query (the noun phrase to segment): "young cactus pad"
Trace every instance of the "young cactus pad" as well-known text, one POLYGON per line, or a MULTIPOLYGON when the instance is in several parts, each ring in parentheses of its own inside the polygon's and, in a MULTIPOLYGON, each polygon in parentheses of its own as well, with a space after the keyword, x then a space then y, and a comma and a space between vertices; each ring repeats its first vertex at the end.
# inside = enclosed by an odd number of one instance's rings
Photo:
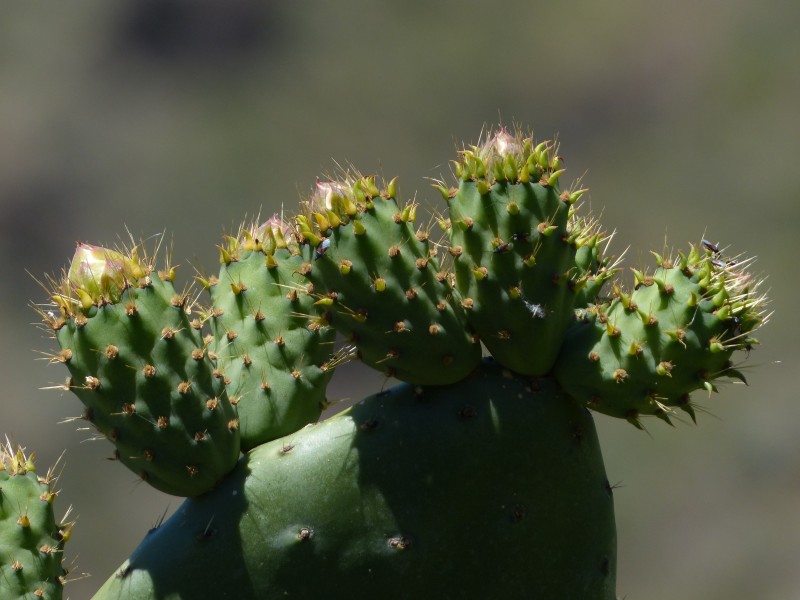
POLYGON ((246 451, 260 444, 291 433, 318 419, 326 401, 325 390, 333 371, 335 330, 314 313, 314 300, 299 272, 304 262, 286 224, 276 216, 260 226, 243 227, 237 236, 220 248, 221 270, 218 278, 204 283, 210 292, 212 305, 208 315, 213 335, 210 349, 224 378, 230 399, 236 405, 239 418, 242 450, 246 451))
POLYGON ((464 150, 456 168, 460 180, 458 189, 442 189, 449 207, 449 231, 457 285, 468 320, 490 352, 505 365, 519 373, 544 376, 552 368, 568 327, 574 319, 573 306, 591 301, 613 271, 604 268, 598 257, 598 246, 602 239, 593 221, 576 217, 574 205, 585 190, 559 192, 561 158, 547 142, 534 145, 533 140, 501 130, 481 145, 464 150))
POLYGON ((62 564, 64 546, 71 534, 73 522, 60 522, 56 520, 53 506, 57 496, 55 467, 43 474, 37 474, 33 455, 26 455, 22 447, 15 448, 7 441, 0 449, 0 598, 7 600, 38 598, 45 600, 60 600, 62 596, 64 582, 67 572, 62 564))
POLYGON ((191 496, 209 491, 233 467, 240 453, 238 419, 227 397, 222 378, 216 376, 199 332, 189 318, 190 300, 187 293, 177 293, 172 283, 174 268, 155 274, 151 261, 140 260, 135 252, 124 253, 79 244, 68 275, 53 285, 52 297, 61 309, 61 315, 45 318, 62 349, 51 361, 66 364, 71 376, 63 386, 77 395, 87 408, 83 416, 116 446, 115 457, 153 487, 174 495, 191 496))
POLYGON ((679 253, 673 260, 656 255, 657 267, 651 275, 635 270, 635 289, 628 294, 614 286, 612 301, 586 308, 578 323, 570 330, 555 371, 559 383, 572 397, 600 412, 626 419, 640 427, 639 415, 654 415, 668 422, 676 407, 686 412, 694 421, 695 413, 689 394, 698 389, 716 392, 715 380, 723 378, 745 379, 731 361, 734 350, 749 350, 756 341, 751 335, 763 320, 764 297, 757 293, 758 284, 744 270, 745 261, 724 259, 708 248, 692 247, 688 254, 679 253))
POLYGON ((358 177, 336 182, 319 183, 317 193, 297 220, 301 236, 307 244, 304 255, 307 260, 302 272, 312 284, 319 299, 317 304, 331 322, 355 347, 358 357, 366 364, 403 381, 419 384, 448 384, 463 379, 481 360, 480 344, 467 325, 461 305, 447 273, 441 270, 434 248, 424 228, 415 229, 417 205, 398 206, 394 181, 381 193, 372 178, 358 177))
POLYGON ((613 502, 590 413, 562 396, 551 380, 527 380, 491 363, 454 385, 422 387, 404 384, 363 400, 344 413, 251 451, 221 486, 205 497, 187 500, 171 519, 148 533, 141 545, 100 590, 94 600, 206 598, 242 600, 292 598, 532 598, 614 600, 616 559, 613 502))

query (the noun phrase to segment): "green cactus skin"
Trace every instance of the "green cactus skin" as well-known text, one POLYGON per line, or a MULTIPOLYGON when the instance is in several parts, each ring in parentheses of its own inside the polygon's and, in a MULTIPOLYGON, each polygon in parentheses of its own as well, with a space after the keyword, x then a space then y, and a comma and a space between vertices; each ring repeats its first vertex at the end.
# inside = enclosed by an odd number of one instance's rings
POLYGON ((55 517, 53 507, 57 494, 54 488, 56 484, 55 467, 42 476, 37 476, 33 455, 26 456, 22 448, 14 448, 8 441, 4 446, 0 445, 0 598, 8 600, 41 598, 47 600, 58 600, 62 598, 63 588, 67 571, 62 565, 63 550, 72 530, 74 522, 59 523, 55 517))
POLYGON ((327 309, 331 324, 354 344, 359 357, 364 363, 400 380, 417 384, 449 384, 464 378, 480 362, 481 350, 477 338, 470 331, 448 275, 441 270, 425 229, 415 231, 416 205, 398 206, 394 181, 381 194, 371 177, 320 184, 323 196, 310 204, 309 213, 296 219, 305 242, 306 267, 303 272, 321 298, 317 305, 327 309))
POLYGON ((489 363, 456 385, 423 387, 404 384, 368 398, 338 416, 251 451, 220 487, 207 496, 187 500, 170 520, 148 533, 141 545, 95 596, 95 600, 125 600, 211 598, 244 600, 282 598, 463 598, 572 598, 586 600, 614 600, 616 566, 613 503, 590 413, 559 393, 552 380, 527 380, 489 363))
MULTIPOLYGON (((81 278, 66 279, 53 295, 62 308, 62 316, 48 320, 62 349, 52 361, 64 363, 72 375, 64 386, 79 397, 86 407, 84 417, 116 446, 115 457, 152 486, 167 493, 180 496, 193 496, 209 491, 235 464, 239 455, 238 419, 228 400, 221 374, 215 374, 198 329, 200 322, 190 323, 187 294, 178 294, 173 285, 174 269, 156 276, 149 265, 139 264, 137 256, 125 257, 124 269, 102 275, 119 290, 114 298, 104 294, 94 296, 81 278)), ((118 263, 120 254, 95 247, 95 254, 106 255, 118 263)), ((80 246, 74 262, 83 260, 80 246)))
POLYGON ((246 451, 258 445, 291 433, 318 419, 326 402, 325 389, 333 372, 335 331, 315 315, 314 300, 305 287, 305 281, 299 273, 304 261, 285 224, 276 216, 260 227, 245 228, 221 250, 222 267, 218 279, 207 284, 212 302, 209 317, 214 338, 210 349, 225 377, 229 397, 236 406, 239 418, 242 450, 246 451))
POLYGON ((624 293, 615 285, 613 301, 588 308, 570 331, 555 370, 555 375, 565 391, 594 410, 626 419, 640 428, 640 415, 654 415, 668 422, 675 406, 695 418, 695 411, 688 394, 698 389, 716 391, 713 380, 724 377, 744 380, 743 375, 732 366, 731 359, 734 350, 748 350, 756 341, 751 335, 764 319, 762 312, 765 299, 757 294, 758 285, 743 271, 747 261, 725 261, 710 251, 693 247, 688 254, 681 253, 673 260, 656 255, 657 267, 651 276, 635 270, 636 287, 631 294, 624 293))
POLYGON ((481 145, 464 151, 456 169, 461 181, 458 190, 442 190, 449 205, 451 253, 454 257, 456 284, 467 310, 467 318, 493 356, 501 363, 519 373, 539 376, 547 373, 553 366, 566 330, 574 318, 573 308, 590 302, 611 274, 598 259, 598 246, 602 238, 593 222, 575 217, 574 204, 586 190, 559 193, 560 158, 546 142, 534 146, 531 138, 515 137, 502 130, 481 145))

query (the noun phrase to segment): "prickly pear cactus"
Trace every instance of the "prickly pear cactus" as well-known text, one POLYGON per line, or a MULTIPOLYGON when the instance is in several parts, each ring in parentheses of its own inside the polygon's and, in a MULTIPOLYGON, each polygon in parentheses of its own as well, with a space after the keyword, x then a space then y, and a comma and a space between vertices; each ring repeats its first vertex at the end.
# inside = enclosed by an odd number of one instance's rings
POLYGON ((549 142, 536 144, 530 139, 501 130, 481 145, 465 149, 456 165, 459 188, 439 187, 447 201, 450 215, 448 227, 457 285, 468 320, 492 354, 505 365, 520 373, 539 376, 549 372, 555 361, 567 329, 574 319, 573 308, 591 302, 614 271, 606 268, 598 254, 603 237, 594 221, 576 216, 575 205, 586 189, 560 192, 561 158, 549 142))
POLYGON ((692 392, 716 392, 719 379, 744 379, 735 360, 756 346, 755 332, 769 318, 748 262, 707 241, 668 257, 657 255, 653 272, 636 271, 630 291, 615 281, 621 265, 607 253, 608 235, 580 204, 586 189, 562 186, 564 166, 554 144, 501 128, 458 154, 455 185, 438 182, 448 212, 424 220, 419 204, 398 202, 396 180, 379 187, 374 178, 351 173, 322 182, 292 217, 244 227, 219 246, 222 266, 218 277, 198 278, 210 295, 210 306, 197 309, 188 292, 175 293, 173 268, 155 274, 151 259, 82 245, 65 277, 49 286, 53 305, 39 310, 63 349, 51 360, 66 364, 72 375, 65 385, 87 404, 86 418, 117 446, 118 459, 164 492, 191 496, 170 520, 153 531, 98 594, 97 599, 282 598, 569 598, 614 600, 616 558, 613 503, 588 407, 641 427, 650 415, 671 424, 676 415, 696 416, 692 392), (332 369, 351 357, 406 383, 369 397, 336 417, 317 424, 332 369), (441 239, 433 239, 430 225, 439 222, 441 239))
POLYGON ((53 506, 57 496, 55 467, 43 474, 37 474, 33 453, 26 456, 23 447, 14 447, 7 439, 5 445, 0 445, 0 598, 7 600, 36 598, 55 600, 62 598, 63 587, 67 571, 62 565, 64 545, 70 537, 74 522, 61 522, 56 519, 53 506))
POLYGON ((233 467, 239 455, 238 420, 226 394, 221 374, 215 372, 197 327, 189 318, 191 299, 188 293, 178 293, 172 284, 174 268, 156 273, 150 260, 140 260, 136 252, 128 254, 80 243, 67 275, 52 285, 51 297, 61 309, 59 314, 45 319, 62 349, 51 361, 65 364, 71 375, 63 387, 76 394, 87 407, 83 417, 116 446, 115 457, 152 486, 169 494, 192 497, 210 490, 233 467))
POLYGON ((413 386, 404 384, 368 398, 338 416, 251 451, 221 487, 204 497, 187 501, 170 520, 149 534, 131 557, 104 585, 95 600, 209 598, 244 600, 290 598, 546 598, 615 599, 615 540, 613 502, 590 414, 563 396, 552 380, 529 380, 489 363, 451 386, 413 386))
POLYGON ((336 361, 334 354, 335 332, 322 317, 314 314, 314 299, 300 274, 304 261, 286 223, 276 216, 261 225, 245 226, 220 249, 222 267, 218 278, 203 282, 210 291, 211 307, 208 311, 213 337, 211 351, 225 377, 229 397, 238 410, 242 449, 246 451, 258 445, 291 433, 318 419, 326 402, 325 391, 336 361))
POLYGON ((650 274, 635 270, 635 287, 629 294, 614 286, 612 300, 592 306, 581 312, 579 322, 570 330, 555 371, 555 376, 565 391, 594 410, 625 419, 640 428, 640 415, 653 415, 669 423, 674 407, 683 410, 694 420, 696 415, 689 393, 699 389, 716 392, 714 381, 721 378, 746 379, 731 361, 734 350, 749 351, 756 340, 751 336, 762 320, 761 312, 765 299, 757 292, 758 284, 745 270, 746 261, 722 258, 715 245, 707 244, 671 258, 655 255, 657 268, 650 274))
POLYGON ((353 344, 360 359, 365 363, 403 381, 420 384, 447 384, 463 379, 479 362, 481 355, 478 339, 466 325, 463 310, 447 273, 441 269, 427 230, 423 227, 415 230, 417 206, 412 203, 401 207, 396 200, 396 186, 393 180, 381 193, 372 177, 359 177, 319 183, 317 193, 297 220, 306 249, 307 261, 301 271, 311 282, 328 319, 353 344))

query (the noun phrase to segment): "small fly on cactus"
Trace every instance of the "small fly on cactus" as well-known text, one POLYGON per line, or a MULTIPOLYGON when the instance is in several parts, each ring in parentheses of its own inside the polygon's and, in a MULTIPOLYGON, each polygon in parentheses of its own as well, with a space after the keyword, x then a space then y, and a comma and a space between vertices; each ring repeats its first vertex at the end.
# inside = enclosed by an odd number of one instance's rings
POLYGON ((705 239, 702 239, 702 245, 714 254, 719 255, 720 254, 720 250, 717 244, 715 244, 705 239))
POLYGON ((315 260, 317 260, 324 256, 330 247, 331 243, 329 238, 324 238, 318 245, 315 250, 315 260))

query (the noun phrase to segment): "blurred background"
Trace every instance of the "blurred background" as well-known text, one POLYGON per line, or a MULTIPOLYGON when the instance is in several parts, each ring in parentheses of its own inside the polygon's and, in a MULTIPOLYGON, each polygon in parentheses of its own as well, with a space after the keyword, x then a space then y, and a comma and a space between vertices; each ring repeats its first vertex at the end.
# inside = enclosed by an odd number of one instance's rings
MULTIPOLYGON (((800 3, 736 0, 723 2, 527 1, 278 2, 243 0, 80 0, 73 2, 14 2, 0 6, 0 374, 6 388, 0 401, 0 430, 37 452, 44 466, 66 451, 59 506, 73 505, 80 520, 66 554, 74 569, 67 595, 74 600, 90 597, 165 511, 174 511, 181 501, 152 491, 109 458, 111 445, 60 421, 82 412, 71 394, 40 389, 63 381, 66 371, 39 359, 54 346, 36 327, 29 303, 45 300, 34 278, 64 268, 78 239, 111 246, 128 237, 167 233, 186 279, 196 264, 216 271, 214 244, 243 218, 291 207, 336 160, 399 179, 401 196, 444 207, 426 179, 449 174, 448 162, 461 142, 476 142, 485 124, 521 122, 541 139, 559 137, 569 182, 583 175, 592 208, 617 235, 611 249, 618 254, 629 245, 626 266, 645 265, 650 250, 707 238, 730 250, 759 256, 754 269, 768 276, 774 316, 746 364, 750 387, 732 384, 704 403, 698 426, 682 423, 674 431, 659 421, 648 422, 648 434, 606 417, 597 417, 609 478, 615 485, 619 534, 619 596, 631 600, 783 600, 800 597, 800 407, 797 400, 798 321, 791 304, 797 285, 800 135, 800 3)), ((380 386, 380 377, 351 365, 335 377, 331 396, 355 398, 380 386)))

